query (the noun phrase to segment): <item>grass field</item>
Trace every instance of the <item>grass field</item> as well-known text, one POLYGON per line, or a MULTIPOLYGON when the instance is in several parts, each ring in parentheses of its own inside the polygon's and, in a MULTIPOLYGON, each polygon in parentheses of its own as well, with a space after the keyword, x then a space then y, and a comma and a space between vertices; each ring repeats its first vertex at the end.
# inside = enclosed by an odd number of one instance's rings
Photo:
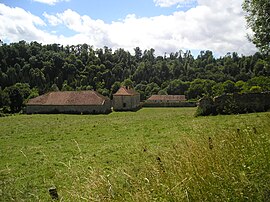
POLYGON ((60 201, 270 201, 270 112, 239 115, 200 117, 194 117, 195 108, 145 108, 137 112, 120 112, 107 115, 17 115, 0 118, 0 201, 50 201, 49 187, 57 187, 60 201))

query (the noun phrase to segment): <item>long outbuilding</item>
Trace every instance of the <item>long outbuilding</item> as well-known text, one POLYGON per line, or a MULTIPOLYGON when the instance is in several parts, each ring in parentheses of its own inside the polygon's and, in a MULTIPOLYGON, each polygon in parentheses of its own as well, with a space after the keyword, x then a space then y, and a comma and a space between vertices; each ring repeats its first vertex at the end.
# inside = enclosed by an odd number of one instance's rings
POLYGON ((109 98, 102 95, 95 91, 59 91, 55 92, 50 92, 45 94, 29 100, 26 105, 26 114, 51 113, 56 113, 79 114, 107 114, 111 112, 111 101, 109 98))
POLYGON ((187 101, 185 95, 152 95, 143 103, 143 107, 196 107, 196 102, 193 102, 187 101))
POLYGON ((186 99, 185 95, 153 95, 149 97, 146 101, 146 102, 151 103, 178 103, 186 101, 186 99))

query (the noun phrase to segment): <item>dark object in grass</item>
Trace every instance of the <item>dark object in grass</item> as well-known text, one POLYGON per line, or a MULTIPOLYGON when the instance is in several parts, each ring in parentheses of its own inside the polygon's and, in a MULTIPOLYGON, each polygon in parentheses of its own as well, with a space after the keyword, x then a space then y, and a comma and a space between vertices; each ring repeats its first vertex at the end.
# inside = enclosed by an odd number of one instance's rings
POLYGON ((53 201, 54 200, 59 200, 59 197, 57 191, 55 187, 53 187, 49 189, 49 193, 53 201))
POLYGON ((161 171, 164 173, 165 173, 165 170, 162 162, 160 157, 158 156, 156 159, 161 171))
POLYGON ((155 159, 159 162, 161 162, 161 158, 159 157, 158 157, 155 159))
POLYGON ((256 134, 257 134, 257 130, 254 126, 253 128, 253 132, 256 134))
POLYGON ((266 189, 264 196, 264 200, 265 202, 269 202, 270 200, 270 189, 268 189, 267 191, 266 189))
POLYGON ((213 148, 213 144, 212 139, 213 138, 209 137, 209 149, 212 150, 213 148))

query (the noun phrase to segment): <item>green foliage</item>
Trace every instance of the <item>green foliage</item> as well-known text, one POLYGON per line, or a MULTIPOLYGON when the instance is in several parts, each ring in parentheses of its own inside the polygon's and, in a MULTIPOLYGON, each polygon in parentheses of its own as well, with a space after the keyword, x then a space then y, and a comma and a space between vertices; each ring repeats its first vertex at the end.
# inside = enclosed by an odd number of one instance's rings
POLYGON ((212 95, 214 96, 218 96, 223 94, 224 92, 224 87, 223 83, 216 83, 212 88, 212 93, 213 91, 212 95))
POLYGON ((248 92, 247 86, 246 82, 245 82, 241 80, 239 81, 238 81, 235 83, 235 87, 237 91, 237 92, 244 93, 244 92, 248 92))
POLYGON ((130 87, 133 88, 134 86, 134 84, 132 80, 130 79, 126 79, 122 82, 122 86, 130 87))
POLYGON ((196 111, 195 116, 201 116, 214 115, 216 112, 213 99, 211 97, 205 96, 199 100, 199 106, 198 106, 196 111))
POLYGON ((31 91, 29 85, 24 83, 16 83, 15 85, 5 88, 5 93, 3 94, 4 96, 4 100, 3 105, 8 105, 9 106, 12 113, 15 113, 20 112, 23 106, 24 100, 26 100, 29 96, 31 93, 31 91), (7 94, 8 98, 6 97, 5 97, 7 94))
POLYGON ((250 88, 250 92, 254 93, 258 93, 262 92, 262 88, 259 86, 253 86, 250 88))
POLYGON ((165 90, 160 90, 158 93, 158 95, 168 95, 167 91, 165 90))
POLYGON ((20 111, 22 107, 23 103, 23 96, 19 90, 19 89, 14 86, 12 86, 5 89, 5 90, 7 93, 9 97, 10 103, 10 108, 12 113, 16 113, 20 111))
POLYGON ((68 85, 67 81, 63 81, 65 82, 63 83, 61 91, 71 91, 74 89, 72 87, 68 85))
POLYGON ((251 88, 253 86, 260 86, 262 89, 262 91, 270 91, 270 77, 258 76, 260 77, 255 77, 251 79, 247 82, 248 87, 251 88))
POLYGON ((0 197, 2 201, 51 201, 48 190, 52 186, 56 187, 61 201, 247 201, 267 201, 269 195, 270 143, 269 139, 270 124, 270 112, 236 115, 201 117, 194 117, 195 108, 160 108, 158 109, 143 109, 137 112, 112 113, 108 115, 87 116, 59 115, 18 115, 1 118, 0 145, 0 197))
POLYGON ((254 33, 254 35, 250 37, 250 39, 263 53, 270 54, 270 5, 270 1, 268 0, 244 0, 243 7, 243 8, 246 13, 246 18, 248 26, 249 27, 251 28, 254 33))
POLYGON ((5 91, 3 91, 0 87, 0 108, 2 108, 4 106, 9 106, 9 102, 10 102, 8 93, 5 91))
POLYGON ((57 85, 55 84, 52 85, 50 90, 53 91, 59 91, 59 89, 57 85))
POLYGON ((191 99, 197 99, 203 96, 204 95, 212 95, 212 89, 215 84, 216 84, 215 82, 211 80, 195 79, 194 81, 190 83, 190 86, 187 92, 188 98, 191 99))
POLYGON ((31 91, 31 92, 28 98, 26 99, 28 100, 32 98, 34 98, 40 95, 39 94, 39 93, 37 88, 33 88, 31 91))
POLYGON ((235 83, 233 81, 229 80, 228 80, 224 82, 223 85, 224 93, 231 93, 236 92, 236 90, 235 83))
POLYGON ((201 115, 205 116, 205 115, 228 114, 239 114, 244 113, 259 112, 268 111, 270 108, 270 93, 268 92, 261 92, 261 88, 258 86, 253 86, 248 93, 238 94, 240 93, 228 94, 224 94, 213 99, 210 97, 205 97, 199 100, 199 102, 196 114, 197 116, 201 115))
POLYGON ((168 84, 167 89, 168 94, 173 95, 181 95, 185 94, 185 93, 188 89, 189 88, 189 84, 188 82, 184 82, 179 79, 175 80, 173 80, 168 84))

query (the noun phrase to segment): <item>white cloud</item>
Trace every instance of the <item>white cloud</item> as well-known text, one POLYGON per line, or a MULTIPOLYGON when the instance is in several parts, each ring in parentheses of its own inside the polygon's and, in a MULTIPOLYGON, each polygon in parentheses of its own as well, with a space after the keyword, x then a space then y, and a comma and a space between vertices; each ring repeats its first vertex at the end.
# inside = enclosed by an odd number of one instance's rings
POLYGON ((70 0, 31 0, 33 1, 46 4, 51 5, 55 5, 57 3, 62 2, 66 1, 64 2, 68 2, 70 0))
POLYGON ((257 49, 247 40, 246 35, 245 21, 241 7, 242 0, 198 0, 198 5, 185 12, 181 11, 175 12, 170 15, 164 15, 152 17, 137 17, 133 14, 126 16, 124 20, 113 22, 109 24, 101 20, 94 20, 90 17, 86 15, 82 15, 70 9, 65 10, 63 13, 58 13, 51 15, 44 13, 43 15, 49 23, 46 27, 43 20, 20 8, 11 8, 0 3, 0 19, 2 23, 0 25, 0 32, 4 39, 12 41, 25 40, 29 41, 36 40, 43 43, 51 43, 72 44, 87 43, 96 47, 100 47, 107 46, 113 48, 124 48, 132 52, 134 48, 138 46, 142 49, 147 49, 154 48, 157 54, 163 55, 165 53, 175 52, 181 50, 211 50, 217 55, 224 55, 228 52, 236 52, 247 55, 254 53, 257 49), (39 27, 45 28, 49 27, 54 25, 53 30, 57 29, 59 24, 75 33, 71 36, 57 35, 58 32, 46 32, 39 27))
POLYGON ((179 7, 187 6, 192 4, 192 5, 196 3, 196 0, 153 0, 156 6, 163 7, 170 7, 175 5, 179 5, 176 7, 180 8, 179 7))
POLYGON ((2 4, 0 4, 0 29, 1 37, 4 39, 11 41, 15 41, 24 39, 25 40, 40 40, 40 34, 42 31, 37 27, 41 26, 45 26, 46 25, 44 21, 40 18, 22 9, 17 7, 15 8, 11 8, 2 4))
POLYGON ((71 10, 72 9, 68 9, 62 13, 58 13, 54 16, 55 18, 69 29, 73 31, 79 33, 74 37, 68 39, 68 40, 73 42, 78 43, 78 40, 83 42, 81 43, 86 43, 86 42, 92 45, 92 44, 98 47, 102 47, 106 44, 103 43, 109 43, 105 45, 112 45, 108 38, 108 31, 109 25, 104 23, 104 21, 100 20, 94 20, 90 18, 91 17, 85 15, 81 16, 76 12, 71 10), (81 36, 81 39, 78 38, 77 36, 81 36), (71 39, 75 39, 76 38, 75 42, 71 39), (80 40, 84 39, 84 41, 80 40))
POLYGON ((57 17, 53 15, 50 15, 45 12, 44 11, 43 15, 48 21, 50 25, 55 26, 59 25, 59 24, 63 22, 57 17))
POLYGON ((148 18, 138 18, 135 16, 128 16, 124 21, 112 23, 110 27, 109 34, 111 41, 118 45, 120 47, 133 47, 138 46, 144 48, 155 48, 159 54, 178 51, 180 49, 204 50, 209 49, 220 55, 224 55, 228 52, 233 52, 235 51, 241 54, 253 54, 257 49, 247 40, 246 35, 245 20, 241 8, 241 0, 221 0, 217 1, 211 0, 199 0, 197 7, 191 9, 186 12, 176 12, 168 16, 159 16, 148 18))

